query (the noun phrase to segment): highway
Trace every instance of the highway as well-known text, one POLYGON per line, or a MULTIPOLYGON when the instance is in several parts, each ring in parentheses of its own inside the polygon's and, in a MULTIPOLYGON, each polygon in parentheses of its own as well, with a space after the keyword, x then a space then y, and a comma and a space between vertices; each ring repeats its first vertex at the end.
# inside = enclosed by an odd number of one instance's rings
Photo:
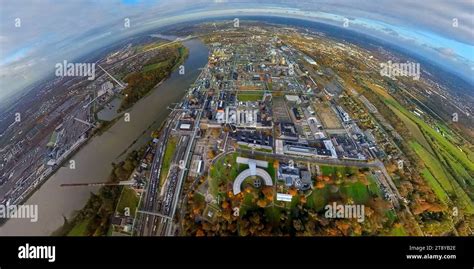
MULTIPOLYGON (((202 115, 202 109, 199 109, 198 113, 195 120, 194 129, 190 140, 188 144, 184 158, 184 167, 188 167, 189 162, 192 155, 191 152, 193 148, 197 132, 199 128, 199 123, 201 119, 202 115)), ((179 172, 179 179, 176 186, 172 204, 171 209, 171 218, 173 219, 176 212, 177 204, 178 206, 181 191, 184 179, 187 174, 187 169, 181 169, 179 172)), ((173 223, 169 223, 166 228, 165 233, 166 236, 170 236, 174 235, 173 223)), ((208 94, 206 92, 205 102, 207 101, 208 94)), ((205 108, 205 103, 200 106, 205 108)))
MULTIPOLYGON (((142 206, 140 210, 143 212, 157 213, 158 207, 158 200, 159 178, 162 162, 162 158, 164 154, 166 144, 168 139, 169 131, 169 127, 172 121, 168 120, 163 128, 162 133, 155 147, 155 153, 150 170, 150 174, 144 201, 142 206)), ((150 235, 154 228, 156 221, 156 216, 144 214, 140 212, 139 223, 138 221, 137 230, 139 235, 150 235)), ((172 112, 168 119, 174 118, 174 113, 172 112)))
MULTIPOLYGON (((194 123, 194 128, 191 135, 181 134, 179 130, 174 129, 171 127, 179 122, 179 117, 182 112, 180 109, 173 108, 162 131, 159 141, 156 146, 153 162, 151 167, 150 174, 144 201, 138 212, 139 216, 136 230, 136 234, 142 236, 161 236, 165 235, 170 236, 174 234, 174 225, 173 221, 179 201, 182 187, 187 173, 187 168, 183 169, 178 168, 180 161, 184 161, 184 167, 188 167, 197 132, 199 129, 199 124, 205 103, 196 109, 197 113, 194 123), (166 171, 161 171, 163 159, 168 139, 172 135, 180 138, 170 166, 163 189, 159 190, 159 182, 160 174, 166 171)), ((195 81, 201 80, 207 69, 207 65, 195 81)), ((207 94, 205 99, 207 103, 207 94)))

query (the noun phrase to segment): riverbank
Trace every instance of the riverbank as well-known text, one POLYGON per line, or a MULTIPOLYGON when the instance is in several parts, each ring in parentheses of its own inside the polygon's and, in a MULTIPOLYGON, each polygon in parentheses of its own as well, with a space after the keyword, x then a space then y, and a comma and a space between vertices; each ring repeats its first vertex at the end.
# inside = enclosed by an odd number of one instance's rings
MULTIPOLYGON (((85 236, 90 235, 92 229, 89 225, 93 220, 93 216, 92 212, 100 213, 100 207, 97 206, 102 203, 112 205, 114 205, 115 210, 113 211, 107 207, 106 214, 101 216, 104 222, 110 219, 117 210, 118 203, 123 195, 123 190, 128 186, 104 186, 99 189, 99 194, 92 193, 86 205, 70 220, 64 217, 64 224, 57 230, 50 235, 55 236, 85 236), (110 197, 104 195, 104 188, 113 188, 110 193, 115 194, 110 197), (117 192, 121 194, 117 196, 117 192)), ((135 158, 138 163, 142 158, 136 159, 139 156, 144 154, 146 146, 143 146, 136 156, 133 155, 134 151, 127 156, 127 159, 133 159, 135 158)), ((112 227, 110 223, 109 224, 105 234, 105 229, 102 229, 100 233, 93 232, 95 233, 92 235, 110 235, 111 232, 110 227, 112 227)), ((165 122, 162 122, 159 128, 152 132, 152 136, 150 137, 150 141, 154 138, 153 134, 157 134, 161 133, 165 122)), ((116 183, 119 181, 114 180, 114 166, 107 182, 116 183)), ((137 167, 138 164, 135 164, 133 170, 128 173, 128 179, 137 167)), ((127 148, 129 148, 136 142, 135 141, 127 148)))
POLYGON ((130 152, 139 148, 149 142, 152 131, 158 129, 162 122, 166 120, 170 112, 167 106, 180 101, 189 87, 196 79, 199 74, 200 70, 207 62, 209 50, 204 44, 197 39, 182 42, 189 50, 189 55, 183 64, 186 70, 185 74, 179 74, 179 70, 175 70, 168 78, 158 85, 126 112, 130 114, 131 121, 118 120, 99 136, 94 136, 75 153, 71 158, 75 160, 76 169, 69 169, 69 167, 61 167, 36 191, 26 200, 25 204, 38 205, 38 222, 33 223, 26 219, 10 219, 0 229, 0 235, 18 235, 43 236, 50 235, 64 224, 64 218, 71 220, 77 212, 81 210, 90 198, 92 192, 97 194, 99 190, 98 186, 79 187, 75 188, 61 187, 61 184, 103 182, 107 181, 110 174, 110 164, 122 161, 130 152))
POLYGON ((120 108, 116 111, 119 113, 128 109, 134 105, 139 100, 148 94, 157 84, 166 79, 186 60, 189 54, 189 50, 180 43, 162 47, 162 52, 157 59, 153 58, 146 62, 140 72, 133 72, 125 76, 124 81, 128 84, 122 93, 124 97, 121 103, 120 108))
MULTIPOLYGON (((85 206, 70 220, 64 217, 64 225, 51 234, 54 236, 102 236, 107 235, 110 225, 110 220, 114 212, 124 186, 101 186, 97 194, 92 193, 85 206)), ((131 176, 133 172, 139 164, 145 152, 146 145, 141 148, 137 151, 133 151, 127 156, 126 160, 114 165, 107 182, 112 183, 128 180, 131 176)))

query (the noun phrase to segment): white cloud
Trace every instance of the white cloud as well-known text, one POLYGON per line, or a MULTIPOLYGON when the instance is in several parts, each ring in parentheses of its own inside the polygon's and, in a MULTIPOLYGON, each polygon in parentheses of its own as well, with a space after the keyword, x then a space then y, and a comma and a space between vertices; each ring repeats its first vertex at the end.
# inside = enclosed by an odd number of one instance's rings
MULTIPOLYGON (((65 0, 61 1, 51 0, 0 0, 1 11, 0 22, 0 87, 24 87, 18 81, 19 72, 28 72, 29 79, 37 79, 47 72, 48 68, 34 68, 35 63, 41 62, 43 67, 61 60, 73 58, 80 52, 91 51, 132 33, 136 33, 148 27, 155 27, 194 18, 203 18, 227 14, 225 10, 240 9, 250 13, 261 8, 263 13, 272 11, 271 7, 281 13, 288 9, 293 13, 317 10, 350 18, 360 18, 383 22, 388 25, 401 26, 412 29, 418 29, 436 34, 471 46, 474 45, 474 23, 473 19, 474 5, 471 0, 444 1, 440 0, 423 1, 401 0, 396 1, 388 0, 375 1, 363 0, 296 0, 292 1, 264 0, 257 3, 253 0, 200 0, 142 1, 126 4, 118 0, 65 0), (123 30, 123 21, 126 17, 131 19, 131 29, 123 30), (14 20, 18 17, 23 21, 20 28, 14 28, 14 20), (459 23, 458 27, 453 27, 452 18, 457 18, 459 23), (26 53, 14 55, 23 49, 28 49, 26 53)), ((386 35, 392 40, 398 39, 404 42, 412 42, 394 29, 386 28, 386 35)), ((450 50, 452 58, 456 58, 455 51, 443 44, 441 47, 450 50)), ((444 49, 437 52, 447 55, 444 49)))

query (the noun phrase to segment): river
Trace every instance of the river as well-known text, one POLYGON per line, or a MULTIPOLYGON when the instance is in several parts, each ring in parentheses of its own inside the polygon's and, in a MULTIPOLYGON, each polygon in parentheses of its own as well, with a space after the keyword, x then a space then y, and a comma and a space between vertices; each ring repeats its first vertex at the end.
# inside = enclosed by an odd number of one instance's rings
POLYGON ((63 216, 69 219, 86 204, 91 192, 96 192, 99 187, 59 187, 64 183, 85 183, 106 181, 112 169, 111 163, 120 161, 131 151, 145 144, 150 138, 151 131, 158 128, 169 114, 168 105, 178 102, 183 97, 189 86, 194 82, 201 71, 199 69, 207 64, 208 49, 202 42, 196 39, 183 42, 189 50, 189 56, 184 63, 185 73, 181 76, 176 69, 170 77, 156 87, 145 97, 140 100, 129 110, 130 116, 130 121, 119 120, 106 132, 100 136, 95 136, 71 158, 76 161, 76 169, 72 170, 67 166, 61 168, 42 185, 24 204, 31 205, 38 205, 38 222, 32 222, 28 219, 9 219, 0 229, 0 235, 49 235, 60 227, 64 222, 63 216))

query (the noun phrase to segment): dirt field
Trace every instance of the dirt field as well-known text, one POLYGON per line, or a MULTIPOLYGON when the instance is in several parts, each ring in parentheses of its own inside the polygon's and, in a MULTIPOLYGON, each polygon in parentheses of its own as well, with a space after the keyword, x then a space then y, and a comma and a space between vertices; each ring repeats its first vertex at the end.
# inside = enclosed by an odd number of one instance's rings
POLYGON ((272 102, 273 102, 272 106, 273 110, 273 115, 275 119, 275 121, 280 122, 286 122, 290 121, 290 119, 286 106, 285 102, 283 97, 273 97, 272 102))
POLYGON ((325 129, 338 129, 342 128, 342 124, 341 124, 340 120, 331 107, 326 103, 319 103, 315 105, 317 115, 321 121, 321 122, 325 129))

